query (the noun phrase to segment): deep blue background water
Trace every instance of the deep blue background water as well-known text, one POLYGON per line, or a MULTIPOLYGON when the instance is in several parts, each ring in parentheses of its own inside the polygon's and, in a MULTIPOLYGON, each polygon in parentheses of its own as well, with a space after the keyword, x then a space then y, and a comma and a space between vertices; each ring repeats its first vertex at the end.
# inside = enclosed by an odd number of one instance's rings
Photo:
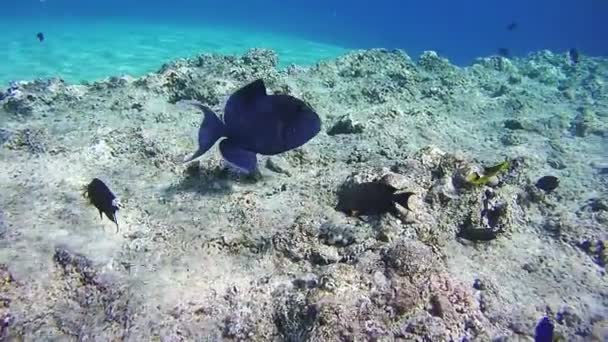
POLYGON ((0 21, 4 16, 47 17, 72 17, 131 16, 159 22, 188 21, 195 23, 233 25, 294 34, 351 48, 368 48, 372 47, 403 48, 414 58, 424 50, 436 50, 458 64, 468 64, 476 57, 494 54, 499 47, 508 47, 515 56, 542 49, 562 51, 575 47, 587 55, 608 55, 608 0, 437 0, 416 1, 408 0, 204 0, 156 0, 152 1, 132 0, 11 0, 1 0, 0 21), (511 32, 505 28, 512 21, 518 22, 518 27, 511 32))

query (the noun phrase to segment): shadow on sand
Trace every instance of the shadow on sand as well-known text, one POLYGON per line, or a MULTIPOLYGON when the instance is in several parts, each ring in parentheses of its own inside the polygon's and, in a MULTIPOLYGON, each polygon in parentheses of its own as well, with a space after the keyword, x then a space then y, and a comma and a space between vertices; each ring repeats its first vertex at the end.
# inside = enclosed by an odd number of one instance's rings
POLYGON ((256 172, 250 175, 244 174, 222 166, 216 166, 208 168, 201 167, 199 163, 196 162, 189 165, 185 171, 184 176, 179 182, 168 187, 164 191, 166 196, 171 197, 177 194, 187 192, 195 193, 206 196, 219 196, 228 194, 232 192, 234 183, 249 184, 254 184, 261 179, 260 173, 256 172))

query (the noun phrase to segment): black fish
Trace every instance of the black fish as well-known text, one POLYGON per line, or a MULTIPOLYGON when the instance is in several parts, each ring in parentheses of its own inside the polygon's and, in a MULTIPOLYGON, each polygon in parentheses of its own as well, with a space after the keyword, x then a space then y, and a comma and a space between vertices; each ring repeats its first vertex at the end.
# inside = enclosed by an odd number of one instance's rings
POLYGON ((497 51, 499 55, 505 58, 509 58, 511 57, 510 50, 507 48, 499 48, 497 51))
POLYGON ((554 190, 558 187, 559 183, 559 179, 557 177, 553 176, 543 176, 537 181, 535 185, 540 189, 548 193, 552 192, 554 190))
POLYGON ((36 36, 39 41, 42 42, 43 42, 45 38, 43 33, 42 32, 38 32, 36 36))
POLYGON ((574 65, 578 64, 580 57, 579 51, 575 48, 571 48, 569 51, 569 58, 570 62, 574 65))
POLYGON ((102 218, 104 213, 111 221, 115 223, 118 231, 118 225, 116 213, 119 209, 119 204, 117 198, 103 182, 97 178, 95 178, 88 184, 84 195, 88 197, 91 203, 99 210, 100 218, 102 218))
POLYGON ((535 331, 535 337, 534 342, 552 342, 554 335, 554 326, 550 319, 545 316, 538 322, 535 331))
POLYGON ((387 184, 376 182, 367 182, 347 187, 338 193, 339 202, 336 208, 338 210, 354 216, 363 215, 376 215, 389 212, 396 213, 396 209, 395 204, 397 203, 409 210, 408 200, 414 193, 410 192, 396 193, 397 189, 387 184))
POLYGON ((517 22, 514 21, 512 22, 506 27, 508 31, 512 31, 515 30, 518 26, 517 22))
POLYGON ((205 113, 198 134, 199 149, 190 157, 185 162, 193 160, 203 155, 222 137, 219 148, 224 160, 246 172, 253 172, 257 167, 256 154, 269 155, 275 155, 301 146, 317 135, 321 128, 321 121, 318 115, 306 102, 289 95, 267 95, 264 81, 259 79, 235 91, 229 98, 224 109, 223 121, 209 108, 195 101, 184 101, 200 108, 205 113))
POLYGON ((456 236, 470 241, 491 241, 497 238, 501 231, 497 231, 492 229, 480 228, 468 228, 466 229, 462 229, 457 232, 456 236))
MULTIPOLYGON (((457 237, 471 241, 475 242, 482 241, 486 242, 491 241, 497 238, 500 233, 504 233, 502 229, 498 229, 490 228, 496 226, 496 222, 489 222, 490 227, 486 228, 477 228, 473 225, 471 215, 465 219, 465 220, 460 227, 459 231, 456 234, 457 237)), ((490 213, 483 213, 488 211, 485 208, 482 212, 482 216, 486 216, 490 221, 491 217, 497 214, 496 212, 490 213)))

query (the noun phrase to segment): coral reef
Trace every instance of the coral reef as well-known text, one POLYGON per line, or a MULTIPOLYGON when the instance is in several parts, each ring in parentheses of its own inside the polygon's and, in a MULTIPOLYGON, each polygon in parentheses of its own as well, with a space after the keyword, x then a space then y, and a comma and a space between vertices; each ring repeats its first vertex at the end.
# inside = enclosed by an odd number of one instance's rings
POLYGON ((459 68, 434 52, 426 52, 415 61, 400 50, 356 51, 311 67, 279 69, 277 56, 270 50, 254 49, 241 56, 203 55, 167 63, 158 72, 140 78, 114 77, 88 84, 67 84, 60 80, 15 82, 0 95, 0 188, 0 340, 111 340, 360 341, 391 340, 424 341, 477 341, 531 339, 537 320, 545 314, 555 321, 556 334, 569 341, 607 340, 608 292, 605 279, 608 208, 608 161, 605 150, 608 124, 608 60, 586 57, 573 67, 564 55, 543 51, 522 59, 482 58, 468 68, 459 68), (231 172, 215 151, 186 166, 181 161, 194 148, 201 112, 178 104, 180 100, 197 99, 220 114, 229 93, 255 78, 263 78, 272 92, 291 94, 305 100, 323 117, 323 131, 307 145, 279 156, 262 157, 260 173, 249 176, 231 172), (366 182, 380 182, 414 194, 399 212, 360 217, 348 216, 335 209, 340 188, 366 182), (109 181, 123 205, 119 213, 119 232, 80 196, 82 189, 94 176, 109 181), (559 188, 542 192, 534 183, 547 175, 559 177, 559 188), (497 173, 489 167, 506 161, 497 173), (482 181, 470 182, 474 172, 482 181))

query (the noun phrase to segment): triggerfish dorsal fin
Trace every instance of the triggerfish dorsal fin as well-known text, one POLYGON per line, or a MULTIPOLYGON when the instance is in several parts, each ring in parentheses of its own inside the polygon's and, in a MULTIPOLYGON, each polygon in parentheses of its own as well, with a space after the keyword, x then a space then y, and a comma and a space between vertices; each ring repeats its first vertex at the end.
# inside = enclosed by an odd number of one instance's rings
POLYGON ((213 111, 209 108, 196 101, 191 101, 187 103, 194 105, 203 111, 203 119, 198 131, 198 143, 199 145, 197 151, 191 156, 185 159, 183 163, 189 162, 201 156, 209 150, 221 137, 225 135, 225 125, 213 111))
POLYGON ((224 119, 226 125, 230 126, 230 122, 236 122, 232 120, 238 120, 238 117, 255 108, 258 101, 266 97, 267 95, 266 88, 263 79, 258 79, 240 88, 231 95, 227 101, 226 106, 225 104, 224 119))

